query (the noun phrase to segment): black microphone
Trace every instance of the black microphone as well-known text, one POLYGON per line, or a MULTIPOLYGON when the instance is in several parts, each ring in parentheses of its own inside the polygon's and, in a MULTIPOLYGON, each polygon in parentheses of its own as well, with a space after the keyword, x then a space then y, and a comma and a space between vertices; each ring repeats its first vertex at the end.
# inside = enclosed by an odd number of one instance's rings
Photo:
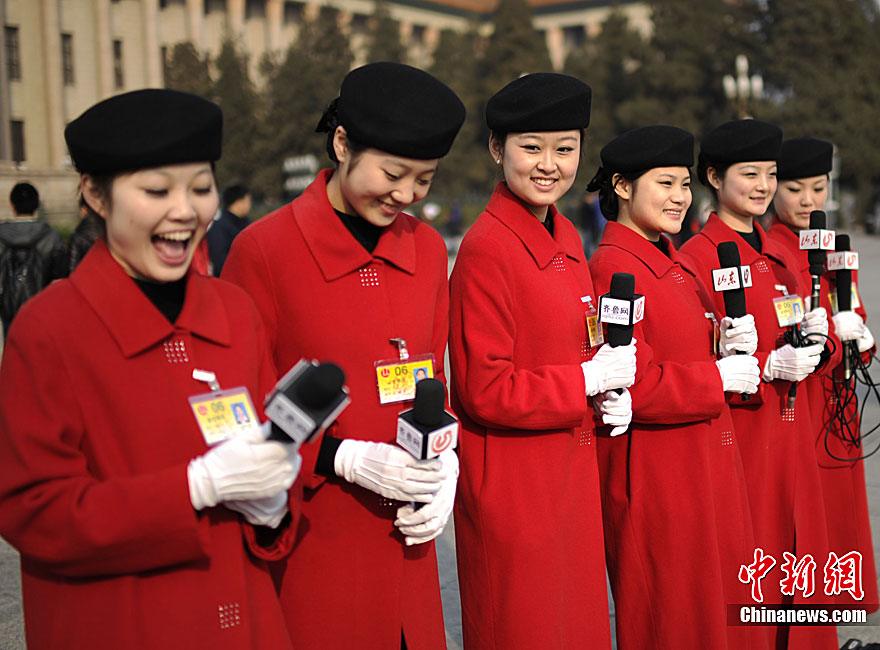
MULTIPOLYGON (((635 283, 634 276, 628 273, 614 273, 611 280, 609 292, 600 297, 600 321, 606 324, 607 343, 611 347, 625 346, 631 343, 635 323, 641 321, 644 315, 644 296, 634 294, 635 283)), ((616 393, 622 394, 623 389, 614 389, 616 393)))
MULTIPOLYGON (((809 267, 809 271, 812 280, 811 295, 811 310, 819 307, 820 296, 821 292, 821 276, 824 274, 826 253, 822 248, 810 248, 807 252, 809 267)), ((810 230, 824 230, 826 227, 826 216, 825 212, 818 210, 813 210, 810 215, 810 230)))
MULTIPOLYGON (((731 240, 717 244, 717 251, 719 262, 721 268, 713 274, 713 289, 722 292, 725 308, 725 315, 731 318, 740 318, 747 314, 745 294, 745 282, 742 276, 741 259, 737 244, 731 240)), ((750 401, 752 396, 748 394, 741 394, 742 401, 750 401)), ((746 354, 745 350, 737 350, 735 354, 746 354)))
POLYGON ((265 414, 272 422, 272 431, 267 439, 300 445, 326 429, 339 415, 350 402, 349 391, 344 385, 345 377, 340 367, 332 363, 319 363, 302 359, 281 378, 265 401, 265 414))
MULTIPOLYGON (((837 312, 852 310, 852 270, 848 268, 838 268, 836 272, 837 312)), ((851 360, 848 348, 852 347, 848 341, 843 341, 844 351, 843 357, 844 365, 844 377, 848 382, 852 375, 852 367, 851 360)), ((849 252, 850 244, 850 238, 848 234, 840 234, 836 239, 836 251, 845 253, 849 252)), ((845 259, 841 266, 846 267, 845 259)))
POLYGON ((446 389, 439 379, 429 378, 417 382, 413 407, 398 414, 397 443, 417 459, 424 460, 435 458, 442 452, 456 446, 459 425, 457 419, 444 409, 446 389))
MULTIPOLYGON (((418 460, 434 459, 447 449, 454 449, 457 443, 459 424, 456 418, 444 409, 446 393, 443 383, 434 377, 417 381, 413 408, 402 412, 398 415, 397 443, 418 460)), ((418 510, 426 504, 422 502, 413 502, 414 509, 418 510)))
MULTIPOLYGON (((634 276, 628 273, 614 273, 611 280, 610 289, 607 295, 611 298, 624 301, 633 302, 635 285, 634 276)), ((615 347, 628 345, 631 341, 634 329, 632 319, 626 324, 612 321, 606 322, 607 342, 611 347, 615 347)))

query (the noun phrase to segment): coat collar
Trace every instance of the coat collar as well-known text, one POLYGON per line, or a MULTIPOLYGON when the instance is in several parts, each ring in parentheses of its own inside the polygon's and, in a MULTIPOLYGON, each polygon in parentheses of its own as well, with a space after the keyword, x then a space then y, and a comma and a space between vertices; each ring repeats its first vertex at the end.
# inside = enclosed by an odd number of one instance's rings
POLYGON ((654 275, 659 278, 669 271, 672 266, 680 261, 672 243, 667 241, 669 256, 665 255, 660 251, 648 240, 630 228, 610 220, 605 227, 600 246, 615 246, 629 252, 651 270, 654 275))
POLYGON ((762 250, 760 254, 747 243, 740 235, 721 220, 716 213, 712 212, 701 232, 715 245, 727 241, 732 241, 736 242, 740 252, 741 264, 746 265, 752 264, 763 255, 784 266, 789 266, 784 245, 768 237, 758 222, 754 220, 754 228, 758 233, 762 250))
POLYGON ((104 239, 100 237, 71 276, 71 281, 108 329, 126 357, 130 357, 164 340, 176 330, 187 330, 200 337, 225 346, 231 345, 231 332, 226 309, 212 279, 202 276, 190 268, 188 275, 185 303, 175 325, 171 324, 148 299, 112 256, 104 239))
POLYGON ((769 238, 780 243, 791 252, 799 264, 799 270, 804 270, 809 268, 809 262, 807 252, 800 250, 800 237, 778 218, 778 216, 774 215, 773 223, 767 233, 769 238))
POLYGON ((549 208, 547 218, 553 218, 554 234, 552 238, 546 228, 507 187, 503 181, 498 183, 486 209, 489 213, 518 237, 534 259, 538 267, 544 269, 560 252, 575 260, 583 261, 583 252, 580 239, 573 225, 561 216, 552 204, 549 208))
POLYGON ((375 258, 381 258, 411 275, 416 272, 416 252, 414 227, 409 218, 401 213, 383 232, 372 255, 363 247, 345 227, 332 208, 327 195, 327 183, 334 170, 326 169, 321 171, 314 182, 310 184, 303 194, 290 204, 292 215, 303 236, 305 242, 327 281, 332 281, 367 265, 375 258))

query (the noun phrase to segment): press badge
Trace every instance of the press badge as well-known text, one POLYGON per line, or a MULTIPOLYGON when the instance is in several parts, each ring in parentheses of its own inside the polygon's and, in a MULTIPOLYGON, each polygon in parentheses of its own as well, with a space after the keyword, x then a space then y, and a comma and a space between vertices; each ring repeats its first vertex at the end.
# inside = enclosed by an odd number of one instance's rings
MULTIPOLYGON (((851 286, 851 309, 854 310, 861 306, 857 286, 854 282, 851 286)), ((832 309, 832 313, 836 314, 839 311, 837 301, 837 291, 835 290, 828 294, 832 309)))
POLYGON ((407 350, 406 343, 403 339, 395 338, 390 341, 397 344, 399 349, 399 359, 385 360, 375 362, 375 366, 380 404, 388 404, 415 399, 415 386, 418 381, 429 378, 434 378, 434 354, 426 354, 410 356, 407 350))
POLYGON ((581 300, 587 307, 585 314, 590 348, 596 348, 604 343, 604 338, 601 326, 599 320, 599 315, 597 310, 592 301, 592 296, 582 296, 581 300))
POLYGON ((213 392, 188 397, 189 402, 206 443, 210 446, 249 431, 259 432, 260 424, 247 388, 243 386, 226 390, 220 390, 213 373, 194 369, 193 375, 195 379, 208 383, 213 392))
POLYGON ((714 313, 710 312, 705 312, 705 316, 712 326, 712 354, 717 357, 719 355, 720 347, 720 325, 714 313))
POLYGON ((804 303, 802 298, 797 295, 786 295, 773 300, 779 326, 782 327, 788 327, 800 323, 804 317, 804 303))

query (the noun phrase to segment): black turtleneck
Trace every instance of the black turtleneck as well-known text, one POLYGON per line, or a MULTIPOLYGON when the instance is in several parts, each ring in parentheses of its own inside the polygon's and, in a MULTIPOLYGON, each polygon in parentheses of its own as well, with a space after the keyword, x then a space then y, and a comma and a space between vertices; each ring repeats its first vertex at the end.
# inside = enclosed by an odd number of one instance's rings
POLYGON ((662 235, 657 241, 648 241, 663 254, 669 258, 668 243, 662 235))
POLYGON ((185 276, 178 281, 165 283, 158 283, 134 278, 135 283, 151 302, 172 325, 176 320, 183 307, 186 289, 187 277, 185 276))
POLYGON ((366 250, 372 254, 377 245, 384 228, 370 223, 359 216, 346 214, 346 213, 333 209, 345 227, 366 250))
POLYGON ((760 237, 758 233, 757 229, 753 229, 753 231, 749 233, 737 232, 753 249, 759 253, 763 252, 762 251, 760 237))
POLYGON ((544 221, 542 222, 544 226, 552 238, 554 235, 554 228, 553 219, 551 215, 549 209, 544 221))

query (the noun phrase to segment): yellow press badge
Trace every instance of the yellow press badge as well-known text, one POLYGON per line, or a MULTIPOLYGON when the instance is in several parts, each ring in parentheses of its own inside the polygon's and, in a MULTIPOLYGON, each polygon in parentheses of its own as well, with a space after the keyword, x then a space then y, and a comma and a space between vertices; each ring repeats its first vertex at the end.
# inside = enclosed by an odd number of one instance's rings
POLYGON ((415 398, 415 385, 420 380, 434 377, 434 358, 432 354, 420 355, 410 356, 404 360, 399 359, 380 361, 375 362, 376 373, 380 404, 385 404, 411 400, 415 398))
POLYGON ((206 443, 210 446, 231 438, 242 433, 253 430, 259 431, 260 425, 247 388, 240 387, 188 397, 189 402, 206 443))
POLYGON ((773 300, 778 322, 780 327, 788 327, 801 322, 804 316, 804 306, 803 299, 797 295, 789 295, 776 298, 773 300))
POLYGON ((584 296, 580 298, 587 308, 585 314, 590 348, 594 348, 598 347, 604 343, 604 337, 600 323, 598 312, 592 301, 592 296, 584 296))
MULTIPOLYGON (((857 286, 854 282, 851 286, 851 307, 853 311, 861 306, 857 286)), ((837 294, 836 290, 831 292, 828 294, 831 303, 832 313, 838 313, 837 294)))

